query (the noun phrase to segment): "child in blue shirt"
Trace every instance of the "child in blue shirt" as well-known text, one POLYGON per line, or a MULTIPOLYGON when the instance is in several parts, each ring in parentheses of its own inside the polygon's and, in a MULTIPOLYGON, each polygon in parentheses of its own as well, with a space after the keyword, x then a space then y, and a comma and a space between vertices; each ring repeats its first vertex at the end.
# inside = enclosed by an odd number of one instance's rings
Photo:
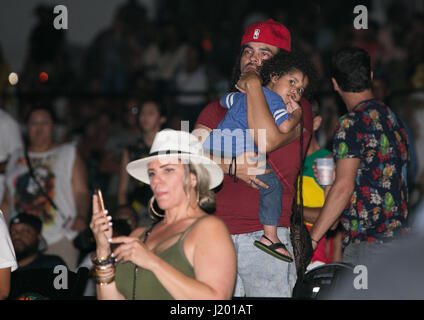
MULTIPOLYGON (((303 58, 288 52, 280 52, 272 58, 266 61, 261 69, 261 76, 263 84, 263 92, 271 114, 275 120, 275 124, 281 133, 287 133, 296 128, 302 116, 302 110, 298 103, 308 84, 313 69, 309 63, 303 58)), ((247 118, 246 94, 239 92, 224 94, 221 100, 222 106, 229 109, 217 128, 211 132, 204 143, 204 149, 213 154, 218 154, 224 158, 232 158, 244 152, 253 151, 258 152, 258 148, 254 142, 248 127, 247 118)), ((253 243, 259 248, 279 259, 289 262, 294 261, 285 245, 280 242, 277 235, 277 228, 282 210, 281 206, 283 190, 281 183, 275 173, 271 172, 256 177, 270 187, 266 189, 258 185, 260 193, 259 210, 259 218, 264 227, 264 235, 260 240, 253 243), (263 238, 269 241, 270 245, 264 243, 263 238)), ((267 156, 259 153, 259 159, 267 156)), ((271 168, 267 163, 266 169, 271 168)))

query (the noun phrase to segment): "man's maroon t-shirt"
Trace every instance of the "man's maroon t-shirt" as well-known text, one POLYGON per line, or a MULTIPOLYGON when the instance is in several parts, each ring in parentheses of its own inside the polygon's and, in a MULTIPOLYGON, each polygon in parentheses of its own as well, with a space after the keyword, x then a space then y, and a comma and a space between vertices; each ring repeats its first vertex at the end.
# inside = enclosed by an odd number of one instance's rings
MULTIPOLYGON (((216 194, 216 210, 215 215, 222 219, 226 224, 231 234, 238 234, 255 232, 263 229, 263 225, 260 223, 258 214, 259 208, 259 191, 248 186, 244 181, 240 180, 234 183, 234 179, 225 174, 222 187, 216 194)), ((295 181, 300 167, 300 138, 297 138, 289 144, 272 152, 268 153, 268 162, 278 177, 283 186, 282 209, 282 214, 280 217, 280 226, 289 227, 293 201, 295 181)), ((209 104, 203 109, 198 118, 196 124, 202 125, 214 130, 226 114, 227 109, 223 108, 217 100, 209 104)), ((310 105, 306 99, 302 99, 301 103, 303 111, 304 127, 306 131, 304 134, 304 153, 312 131, 312 113, 310 105)))

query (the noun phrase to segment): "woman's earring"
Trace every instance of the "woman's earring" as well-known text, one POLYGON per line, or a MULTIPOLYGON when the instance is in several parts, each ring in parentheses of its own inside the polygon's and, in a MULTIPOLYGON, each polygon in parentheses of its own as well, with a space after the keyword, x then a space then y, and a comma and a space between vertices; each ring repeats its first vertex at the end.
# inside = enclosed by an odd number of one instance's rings
POLYGON ((157 212, 154 208, 154 203, 153 205, 155 198, 153 195, 149 201, 149 206, 151 213, 152 213, 158 217, 162 218, 166 215, 165 214, 161 214, 157 212))

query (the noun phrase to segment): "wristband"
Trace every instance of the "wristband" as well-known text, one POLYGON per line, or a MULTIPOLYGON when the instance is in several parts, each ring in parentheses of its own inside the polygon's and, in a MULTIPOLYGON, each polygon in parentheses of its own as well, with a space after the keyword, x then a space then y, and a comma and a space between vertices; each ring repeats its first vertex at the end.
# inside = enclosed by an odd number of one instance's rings
POLYGON ((237 182, 237 168, 236 157, 232 157, 232 165, 234 162, 234 175, 233 173, 234 178, 234 182, 237 182))

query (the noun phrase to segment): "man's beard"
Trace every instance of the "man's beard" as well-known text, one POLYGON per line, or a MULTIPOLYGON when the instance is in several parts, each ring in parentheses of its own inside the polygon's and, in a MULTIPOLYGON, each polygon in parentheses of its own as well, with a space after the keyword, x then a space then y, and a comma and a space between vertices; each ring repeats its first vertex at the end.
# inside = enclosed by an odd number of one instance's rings
POLYGON ((16 248, 15 246, 15 250, 16 258, 18 262, 21 260, 31 256, 37 253, 39 244, 38 241, 36 241, 30 245, 25 245, 25 244, 20 248, 16 248))

